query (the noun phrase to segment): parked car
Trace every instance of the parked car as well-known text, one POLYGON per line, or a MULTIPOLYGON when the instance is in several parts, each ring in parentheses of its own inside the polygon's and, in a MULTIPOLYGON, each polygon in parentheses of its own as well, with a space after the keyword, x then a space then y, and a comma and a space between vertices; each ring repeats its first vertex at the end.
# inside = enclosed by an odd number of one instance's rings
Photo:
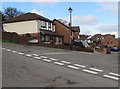
POLYGON ((31 43, 38 43, 38 39, 35 37, 31 37, 28 42, 31 43))
POLYGON ((73 45, 81 47, 89 48, 90 47, 88 43, 86 41, 80 40, 74 40, 73 45))
POLYGON ((111 47, 111 51, 118 51, 118 48, 117 47, 113 47, 112 49, 111 47))

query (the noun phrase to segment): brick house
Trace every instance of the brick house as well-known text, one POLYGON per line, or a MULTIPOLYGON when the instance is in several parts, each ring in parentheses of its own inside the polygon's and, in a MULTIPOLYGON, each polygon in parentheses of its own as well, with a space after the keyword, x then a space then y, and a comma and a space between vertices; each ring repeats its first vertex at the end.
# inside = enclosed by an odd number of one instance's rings
POLYGON ((44 41, 46 43, 51 43, 51 42, 55 44, 62 44, 63 42, 63 36, 56 32, 55 29, 55 24, 53 23, 54 22, 44 17, 34 13, 26 13, 24 14, 23 14, 14 18, 9 19, 9 20, 3 22, 3 29, 7 32, 15 32, 20 35, 30 34, 30 36, 37 39, 38 40, 40 41, 38 42, 44 41))
POLYGON ((82 41, 88 40, 86 39, 90 36, 88 35, 86 35, 82 34, 84 35, 79 35, 79 40, 84 40, 82 41))
POLYGON ((89 39, 92 41, 92 45, 93 47, 98 46, 102 46, 105 45, 103 46, 114 47, 118 47, 118 41, 115 37, 115 35, 106 34, 106 35, 97 34, 91 37, 93 38, 89 39))
POLYGON ((69 26, 68 26, 56 19, 55 19, 52 21, 56 24, 55 25, 56 32, 64 36, 63 43, 66 44, 70 44, 71 42, 71 31, 72 31, 72 40, 73 38, 72 42, 74 40, 78 40, 79 38, 79 34, 80 30, 79 26, 75 26, 71 27, 71 30, 70 32, 69 28, 70 30, 69 26))

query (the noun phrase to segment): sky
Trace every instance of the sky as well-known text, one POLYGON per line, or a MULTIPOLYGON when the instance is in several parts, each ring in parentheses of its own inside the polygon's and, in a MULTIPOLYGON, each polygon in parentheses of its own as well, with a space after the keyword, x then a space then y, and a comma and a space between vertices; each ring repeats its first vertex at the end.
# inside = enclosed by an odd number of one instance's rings
POLYGON ((71 7, 73 9, 72 14, 72 26, 80 26, 80 34, 90 35, 99 34, 112 34, 116 35, 117 38, 118 36, 118 2, 84 2, 61 2, 57 0, 56 1, 50 2, 37 2, 39 1, 33 2, 2 2, 2 8, 0 8, 1 11, 4 11, 5 8, 10 7, 16 8, 21 11, 25 13, 30 12, 36 13, 45 17, 51 20, 56 19, 62 19, 67 21, 68 23, 69 21, 69 13, 68 8, 71 7))

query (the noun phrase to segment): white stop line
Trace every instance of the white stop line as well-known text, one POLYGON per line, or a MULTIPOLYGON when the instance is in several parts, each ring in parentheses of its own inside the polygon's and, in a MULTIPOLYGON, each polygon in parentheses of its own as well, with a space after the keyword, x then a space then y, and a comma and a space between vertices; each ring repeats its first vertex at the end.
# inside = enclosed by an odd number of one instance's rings
POLYGON ((90 70, 84 69, 83 70, 83 71, 89 73, 94 74, 98 74, 98 73, 90 70))
POLYGON ((105 77, 116 80, 120 80, 118 79, 120 78, 112 76, 108 75, 102 75, 105 77))
POLYGON ((49 62, 53 62, 51 60, 45 59, 41 59, 44 61, 49 62))
POLYGON ((103 72, 104 71, 99 69, 93 68, 89 68, 92 70, 99 72, 103 72))
POLYGON ((78 69, 80 68, 70 65, 67 66, 70 68, 74 69, 78 69))
POLYGON ((33 55, 28 54, 24 54, 28 57, 31 57, 33 55))
POLYGON ((54 62, 55 64, 63 66, 65 64, 58 62, 54 62))
POLYGON ((74 64, 75 66, 85 68, 86 66, 78 64, 74 64))

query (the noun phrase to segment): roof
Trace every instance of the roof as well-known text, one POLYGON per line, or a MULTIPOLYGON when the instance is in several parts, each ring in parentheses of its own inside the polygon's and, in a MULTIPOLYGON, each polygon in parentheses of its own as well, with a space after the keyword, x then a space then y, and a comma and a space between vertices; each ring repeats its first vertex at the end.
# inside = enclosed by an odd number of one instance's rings
MULTIPOLYGON (((71 31, 76 32, 80 32, 80 30, 79 26, 74 26, 70 28, 73 30, 71 31)), ((55 19, 52 21, 57 21, 58 22, 64 26, 69 29, 69 26, 68 26, 56 19, 55 19)))
POLYGON ((52 20, 55 21, 56 21, 68 28, 69 28, 69 27, 58 20, 56 19, 52 20))
POLYGON ((79 26, 74 26, 70 29, 72 29, 72 31, 76 32, 80 32, 80 30, 79 26))
POLYGON ((44 34, 46 35, 59 36, 64 36, 62 35, 61 35, 58 33, 46 30, 41 30, 43 29, 39 30, 44 34))
POLYGON ((52 21, 40 15, 33 13, 26 13, 19 16, 14 17, 16 18, 12 18, 5 21, 3 21, 3 23, 7 23, 18 22, 24 21, 37 20, 42 20, 50 22, 52 22, 52 21))

